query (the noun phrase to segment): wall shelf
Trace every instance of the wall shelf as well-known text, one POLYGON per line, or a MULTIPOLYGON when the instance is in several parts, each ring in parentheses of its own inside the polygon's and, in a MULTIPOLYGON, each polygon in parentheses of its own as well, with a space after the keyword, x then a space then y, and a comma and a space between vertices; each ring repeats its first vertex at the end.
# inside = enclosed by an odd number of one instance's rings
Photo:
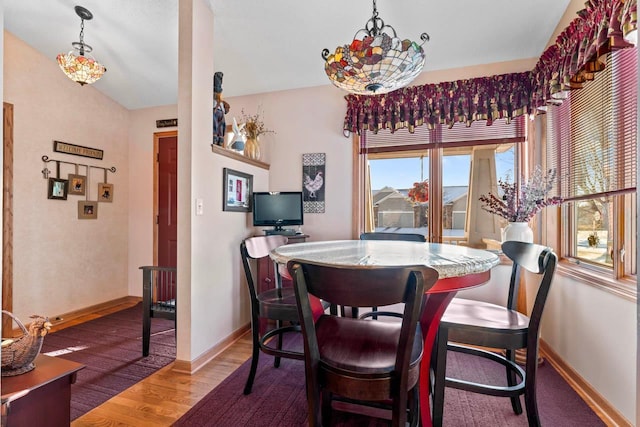
POLYGON ((263 169, 270 170, 270 164, 257 160, 251 159, 234 151, 227 149, 217 145, 212 144, 211 146, 213 153, 214 153, 236 160, 258 167, 263 169))

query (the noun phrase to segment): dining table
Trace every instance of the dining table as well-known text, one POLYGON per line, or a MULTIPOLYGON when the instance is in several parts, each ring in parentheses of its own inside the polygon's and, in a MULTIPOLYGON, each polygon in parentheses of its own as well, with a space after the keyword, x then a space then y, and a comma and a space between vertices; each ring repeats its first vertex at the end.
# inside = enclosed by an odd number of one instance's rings
POLYGON ((419 390, 420 400, 420 415, 423 426, 432 426, 430 402, 430 368, 432 351, 441 318, 448 305, 458 291, 486 283, 490 278, 492 268, 501 262, 495 252, 457 245, 432 243, 380 240, 333 240, 290 244, 278 247, 270 253, 270 257, 278 266, 279 272, 285 277, 290 277, 286 269, 287 262, 294 259, 304 262, 320 263, 337 266, 355 266, 359 265, 388 266, 424 265, 434 268, 439 274, 439 280, 425 294, 420 319, 424 342, 423 353, 420 370, 419 390))

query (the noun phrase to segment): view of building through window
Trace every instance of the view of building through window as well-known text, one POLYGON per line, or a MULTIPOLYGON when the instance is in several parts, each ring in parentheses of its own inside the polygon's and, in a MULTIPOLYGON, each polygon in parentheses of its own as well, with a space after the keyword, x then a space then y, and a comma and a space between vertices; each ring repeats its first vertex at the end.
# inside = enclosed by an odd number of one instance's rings
MULTIPOLYGON (((443 241, 454 243, 465 240, 465 226, 468 214, 468 201, 469 187, 475 183, 470 182, 472 147, 444 149, 442 160, 442 200, 433 200, 430 196, 428 201, 412 201, 409 196, 409 191, 417 184, 429 179, 429 152, 425 152, 423 156, 397 158, 397 153, 393 153, 389 158, 378 158, 369 160, 373 198, 375 231, 417 233, 428 235, 427 213, 430 204, 439 203, 442 208, 443 241)), ((513 181, 516 157, 514 144, 495 145, 495 166, 497 179, 513 181)))

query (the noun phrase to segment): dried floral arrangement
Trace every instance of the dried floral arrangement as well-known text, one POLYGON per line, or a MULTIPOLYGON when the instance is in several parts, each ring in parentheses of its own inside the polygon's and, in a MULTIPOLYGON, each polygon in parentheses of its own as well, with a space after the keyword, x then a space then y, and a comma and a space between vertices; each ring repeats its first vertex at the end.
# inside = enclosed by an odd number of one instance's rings
POLYGON ((491 193, 481 195, 479 199, 483 204, 481 208, 488 212, 499 216, 510 222, 528 222, 541 210, 545 207, 559 204, 563 201, 561 197, 557 196, 550 197, 549 194, 553 186, 556 176, 555 170, 548 170, 545 176, 538 165, 528 180, 520 186, 519 193, 515 183, 509 182, 508 178, 504 181, 500 179, 498 185, 502 191, 502 197, 491 193))
POLYGON ((247 138, 251 139, 255 139, 259 136, 266 133, 275 133, 273 130, 267 129, 261 117, 259 112, 253 115, 247 115, 242 108, 241 113, 241 121, 245 124, 244 129, 247 138))
POLYGON ((428 202, 429 198, 429 191, 428 180, 423 181, 414 183, 412 188, 408 192, 408 199, 413 203, 419 203, 428 202))

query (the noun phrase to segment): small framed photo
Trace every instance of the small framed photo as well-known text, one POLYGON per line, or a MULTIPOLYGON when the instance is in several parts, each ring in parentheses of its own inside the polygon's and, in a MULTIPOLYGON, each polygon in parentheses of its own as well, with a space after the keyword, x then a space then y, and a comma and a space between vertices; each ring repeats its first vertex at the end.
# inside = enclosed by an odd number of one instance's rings
POLYGON ((98 186, 98 201, 101 202, 112 202, 113 200, 113 184, 105 183, 99 183, 98 186))
POLYGON ((78 201, 78 219, 97 219, 98 207, 98 202, 94 201, 78 201))
POLYGON ((68 185, 69 181, 67 180, 55 178, 48 178, 48 199, 63 200, 67 200, 68 189, 68 185))
POLYGON ((227 168, 223 168, 223 211, 246 212, 251 212, 252 183, 253 176, 227 168))
POLYGON ((74 174, 69 174, 68 177, 69 186, 68 190, 68 194, 73 195, 86 195, 86 176, 74 174))

